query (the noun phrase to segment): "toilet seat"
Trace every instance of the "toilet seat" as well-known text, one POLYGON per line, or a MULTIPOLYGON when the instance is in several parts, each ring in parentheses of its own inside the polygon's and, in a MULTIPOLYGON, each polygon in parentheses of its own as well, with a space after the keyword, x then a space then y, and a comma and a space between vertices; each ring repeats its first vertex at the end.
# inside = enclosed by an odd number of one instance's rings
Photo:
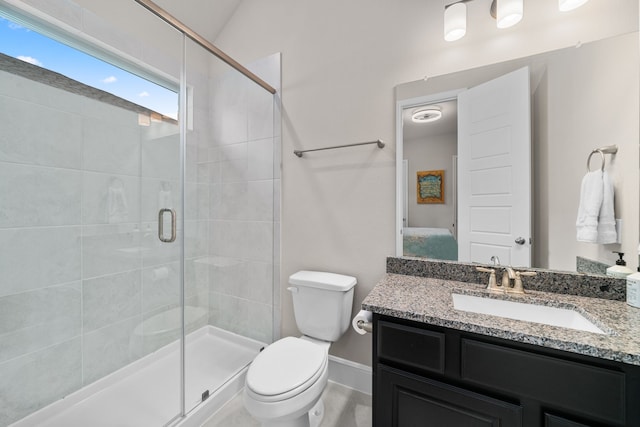
POLYGON ((270 345, 257 356, 249 368, 246 379, 247 391, 253 399, 264 402, 275 402, 288 399, 301 393, 315 383, 327 369, 328 361, 328 355, 326 349, 309 341, 293 337, 286 337, 270 345))

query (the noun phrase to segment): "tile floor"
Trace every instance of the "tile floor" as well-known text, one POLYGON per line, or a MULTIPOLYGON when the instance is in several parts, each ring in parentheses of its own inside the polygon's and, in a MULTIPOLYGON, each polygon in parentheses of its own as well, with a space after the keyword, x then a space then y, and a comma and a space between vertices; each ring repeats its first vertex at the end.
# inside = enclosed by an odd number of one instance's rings
MULTIPOLYGON (((335 383, 329 382, 323 394, 325 409, 325 415, 320 427, 372 427, 371 396, 348 388, 335 383)), ((201 427, 260 427, 259 423, 250 417, 243 406, 241 394, 234 398, 209 419, 201 427)))

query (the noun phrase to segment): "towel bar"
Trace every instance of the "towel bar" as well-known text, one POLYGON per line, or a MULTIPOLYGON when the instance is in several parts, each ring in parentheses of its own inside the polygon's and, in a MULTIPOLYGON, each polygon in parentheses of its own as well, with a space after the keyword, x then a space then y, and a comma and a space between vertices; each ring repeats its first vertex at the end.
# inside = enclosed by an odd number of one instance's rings
POLYGON ((590 167, 590 162, 593 154, 598 153, 600 154, 602 163, 601 166, 601 171, 604 171, 605 165, 605 158, 604 154, 616 154, 618 150, 617 145, 608 146, 602 147, 592 150, 588 157, 587 162, 587 172, 591 172, 590 167))
POLYGON ((348 144, 321 148, 305 150, 295 150, 294 153, 296 156, 301 157, 303 156, 303 153, 308 152, 325 150, 341 148, 357 146, 364 145, 373 144, 377 144, 379 148, 384 148, 385 144, 382 140, 378 139, 379 140, 366 142, 348 144))

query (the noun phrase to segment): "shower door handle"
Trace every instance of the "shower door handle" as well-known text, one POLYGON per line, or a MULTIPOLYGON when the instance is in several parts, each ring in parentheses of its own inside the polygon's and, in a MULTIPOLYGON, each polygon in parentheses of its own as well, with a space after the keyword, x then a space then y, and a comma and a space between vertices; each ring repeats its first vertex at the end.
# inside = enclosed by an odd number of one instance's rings
POLYGON ((158 219, 158 237, 161 242, 169 243, 176 241, 176 212, 172 209, 164 208, 159 210, 158 219), (164 214, 168 212, 171 216, 171 234, 169 238, 164 238, 164 214))

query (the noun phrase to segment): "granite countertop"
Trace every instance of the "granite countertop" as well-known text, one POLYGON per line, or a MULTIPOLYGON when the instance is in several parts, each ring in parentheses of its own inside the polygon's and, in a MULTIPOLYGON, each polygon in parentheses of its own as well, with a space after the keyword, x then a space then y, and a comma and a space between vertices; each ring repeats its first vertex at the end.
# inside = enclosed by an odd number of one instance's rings
POLYGON ((363 301, 362 308, 378 314, 490 336, 636 365, 640 365, 640 309, 629 306, 625 302, 591 297, 527 290, 525 295, 503 294, 490 294, 485 285, 435 278, 411 276, 387 273, 363 301), (606 334, 600 334, 457 310, 453 308, 451 293, 468 294, 528 303, 533 303, 573 309, 600 327, 606 334))

